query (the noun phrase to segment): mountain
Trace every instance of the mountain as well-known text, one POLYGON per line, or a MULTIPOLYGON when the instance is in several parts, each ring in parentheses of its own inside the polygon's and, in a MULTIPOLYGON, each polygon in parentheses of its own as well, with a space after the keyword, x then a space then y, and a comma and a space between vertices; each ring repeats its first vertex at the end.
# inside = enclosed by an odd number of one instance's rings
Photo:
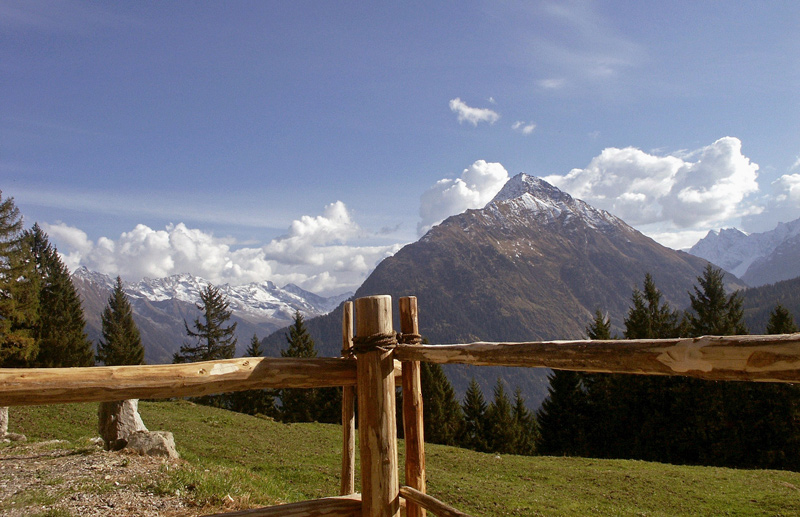
MULTIPOLYGON (((208 284, 207 280, 187 274, 180 274, 158 279, 144 279, 138 282, 124 284, 124 288, 133 308, 134 318, 140 330, 145 348, 145 359, 150 364, 171 362, 174 354, 186 338, 184 321, 191 323, 201 315, 196 306, 200 299, 200 293, 208 284)), ((347 298, 349 294, 328 298, 322 297, 304 290, 293 284, 280 288, 270 281, 236 286, 225 285, 217 286, 228 298, 232 312, 231 322, 237 322, 237 356, 242 355, 254 334, 263 336, 291 323, 297 309, 307 318, 323 315, 347 298)), ((79 267, 71 277, 82 299, 87 320, 87 332, 93 341, 99 340, 101 335, 101 315, 114 284, 111 277, 79 267)))
MULTIPOLYGON (((425 236, 382 261, 356 292, 355 297, 389 293, 395 298, 407 295, 418 296, 420 332, 433 343, 455 343, 479 340, 512 341, 583 338, 596 308, 607 311, 618 333, 629 306, 633 288, 641 287, 646 273, 650 273, 668 301, 678 309, 688 304, 687 292, 696 282, 707 261, 660 245, 609 213, 597 209, 538 178, 520 174, 511 179, 486 207, 453 216, 431 229, 425 236)), ((522 387, 530 404, 536 406, 546 395, 547 382, 545 370, 472 368, 457 366, 446 369, 460 395, 473 374, 489 397, 497 376, 501 376, 513 387, 522 387)), ((306 322, 323 355, 337 355, 340 347, 341 310, 306 322)), ((275 347, 282 332, 266 340, 275 347)))
POLYGON ((743 290, 743 305, 745 322, 751 334, 764 334, 770 315, 778 303, 782 304, 792 315, 796 324, 800 324, 800 277, 743 290))
POLYGON ((800 276, 800 219, 786 223, 779 223, 775 229, 761 233, 747 234, 735 228, 728 229, 712 230, 692 247, 687 252, 711 262, 734 274, 751 286, 759 286, 793 278, 800 276))

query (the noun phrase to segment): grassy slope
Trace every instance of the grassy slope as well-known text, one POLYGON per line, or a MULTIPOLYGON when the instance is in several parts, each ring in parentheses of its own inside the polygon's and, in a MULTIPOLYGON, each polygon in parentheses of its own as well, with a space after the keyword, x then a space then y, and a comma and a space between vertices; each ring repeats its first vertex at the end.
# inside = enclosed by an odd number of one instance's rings
MULTIPOLYGON (((644 462, 569 458, 498 456, 442 446, 427 445, 429 492, 461 510, 478 515, 800 515, 800 473, 676 466, 644 462)), ((338 493, 341 438, 339 426, 316 424, 283 424, 183 402, 141 402, 140 409, 148 429, 173 431, 181 455, 189 463, 153 488, 160 491, 189 493, 201 505, 215 505, 228 494, 253 506, 332 495, 338 493)), ((26 433, 30 439, 67 439, 78 445, 94 434, 96 404, 10 408, 10 431, 26 433)))

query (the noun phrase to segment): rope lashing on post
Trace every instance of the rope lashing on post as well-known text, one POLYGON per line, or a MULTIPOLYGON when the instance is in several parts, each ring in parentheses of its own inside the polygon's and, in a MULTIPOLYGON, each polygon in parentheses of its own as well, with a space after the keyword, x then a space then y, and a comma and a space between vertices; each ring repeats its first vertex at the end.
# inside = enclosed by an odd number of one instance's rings
POLYGON ((422 338, 421 334, 393 332, 389 333, 376 334, 369 336, 354 336, 352 341, 354 345, 349 350, 355 353, 364 352, 380 348, 386 350, 394 348, 399 344, 417 345, 422 343, 422 338))
POLYGON ((399 344, 416 345, 422 344, 422 337, 420 334, 412 333, 401 333, 397 332, 397 341, 399 344))
POLYGON ((355 353, 371 351, 377 349, 375 348, 387 349, 395 348, 398 342, 396 333, 392 332, 390 333, 380 333, 367 336, 354 336, 352 349, 355 353))

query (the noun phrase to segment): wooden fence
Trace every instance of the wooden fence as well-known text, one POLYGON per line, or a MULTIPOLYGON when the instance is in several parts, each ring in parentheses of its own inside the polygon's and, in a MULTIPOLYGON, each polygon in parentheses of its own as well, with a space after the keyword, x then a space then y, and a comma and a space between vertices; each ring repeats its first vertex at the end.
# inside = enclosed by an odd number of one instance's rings
POLYGON ((245 358, 185 364, 50 369, 0 369, 0 406, 11 406, 118 400, 133 398, 170 398, 265 388, 290 388, 343 387, 343 446, 340 496, 223 514, 229 516, 336 516, 397 517, 403 505, 408 517, 423 517, 427 510, 438 517, 450 517, 467 515, 426 494, 425 465, 420 361, 479 365, 545 367, 574 371, 688 376, 706 379, 769 382, 800 382, 800 334, 767 336, 738 336, 653 340, 597 341, 558 341, 519 343, 479 343, 452 345, 420 345, 416 297, 400 298, 401 333, 393 331, 391 296, 379 295, 355 300, 355 336, 353 330, 353 303, 346 302, 343 319, 343 358, 245 358), (399 381, 403 389, 403 421, 406 444, 405 471, 406 486, 399 486, 395 401, 395 388, 399 381), (361 473, 361 494, 355 492, 355 398, 358 402, 361 473))

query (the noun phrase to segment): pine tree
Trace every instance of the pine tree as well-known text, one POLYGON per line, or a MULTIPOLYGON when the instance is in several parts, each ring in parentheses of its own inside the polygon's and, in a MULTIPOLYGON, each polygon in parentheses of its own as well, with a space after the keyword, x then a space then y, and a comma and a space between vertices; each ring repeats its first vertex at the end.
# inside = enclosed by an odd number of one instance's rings
POLYGON ((423 396, 424 438, 429 442, 456 446, 463 422, 463 417, 460 406, 456 399, 455 392, 451 384, 440 365, 433 363, 422 362, 420 370, 423 396))
POLYGON ((23 220, 12 198, 3 199, 0 191, 0 367, 27 366, 37 355, 37 342, 35 338, 35 329, 39 316, 39 298, 40 282, 35 270, 35 263, 29 249, 23 242, 22 233, 23 220))
POLYGON ((766 334, 782 334, 795 333, 800 331, 795 323, 793 318, 789 310, 779 303, 770 314, 770 318, 766 328, 766 334))
POLYGON ((85 321, 81 301, 71 280, 68 269, 63 263, 57 251, 49 242, 48 236, 36 223, 31 230, 25 232, 25 241, 32 253, 40 281, 39 302, 39 320, 36 330, 38 353, 35 364, 40 367, 70 367, 94 365, 94 349, 85 332, 85 321))
POLYGON ((134 320, 131 305, 123 289, 122 280, 118 275, 113 291, 109 297, 107 305, 102 314, 102 334, 103 338, 98 344, 96 360, 106 365, 137 365, 144 364, 144 350, 139 331, 134 320))
POLYGON ((464 417, 464 421, 458 442, 460 447, 468 448, 477 451, 484 452, 488 450, 486 430, 486 414, 488 407, 482 391, 475 378, 472 378, 466 392, 462 405, 462 409, 464 417))
POLYGON ((505 392, 502 380, 499 377, 494 389, 494 398, 487 411, 487 422, 489 446, 490 451, 498 453, 514 454, 517 434, 514 420, 512 416, 512 408, 509 400, 505 392))
POLYGON ((200 303, 195 306, 202 312, 203 320, 196 318, 193 325, 195 330, 190 329, 188 323, 184 321, 186 331, 188 336, 196 339, 196 344, 187 343, 181 346, 180 351, 174 355, 173 362, 180 363, 227 359, 233 358, 237 341, 235 334, 237 323, 225 326, 232 314, 227 297, 215 286, 210 284, 200 292, 200 303))
MULTIPOLYGON (((235 392, 230 395, 230 409, 242 413, 254 415, 259 414, 272 417, 277 416, 277 411, 275 405, 274 389, 260 389, 235 392)), ((245 352, 245 357, 261 357, 265 353, 257 336, 254 334, 249 345, 245 352)))
POLYGON ((743 299, 738 291, 728 296, 726 295, 723 282, 724 274, 721 269, 715 268, 709 263, 705 269, 702 276, 698 277, 699 287, 694 285, 694 294, 689 293, 691 304, 692 312, 688 314, 688 329, 693 338, 705 335, 743 335, 748 333, 743 320, 743 299))
POLYGON ((517 388, 515 391, 512 413, 516 434, 514 448, 515 454, 526 455, 533 455, 535 452, 535 445, 538 438, 538 430, 535 419, 526 406, 521 389, 517 388))
MULTIPOLYGON (((317 389, 283 389, 279 391, 281 402, 281 419, 285 422, 312 422, 317 420, 318 413, 317 400, 317 389)), ((306 329, 303 316, 300 312, 296 310, 293 323, 290 327, 289 333, 286 337, 288 348, 281 351, 281 357, 312 358, 317 356, 314 342, 306 329)))
POLYGON ((662 302, 662 294, 657 288, 651 275, 646 273, 643 292, 635 289, 632 296, 633 307, 630 308, 625 323, 625 338, 630 339, 656 339, 676 336, 679 332, 680 324, 680 317, 677 311, 673 311, 667 302, 662 302))

